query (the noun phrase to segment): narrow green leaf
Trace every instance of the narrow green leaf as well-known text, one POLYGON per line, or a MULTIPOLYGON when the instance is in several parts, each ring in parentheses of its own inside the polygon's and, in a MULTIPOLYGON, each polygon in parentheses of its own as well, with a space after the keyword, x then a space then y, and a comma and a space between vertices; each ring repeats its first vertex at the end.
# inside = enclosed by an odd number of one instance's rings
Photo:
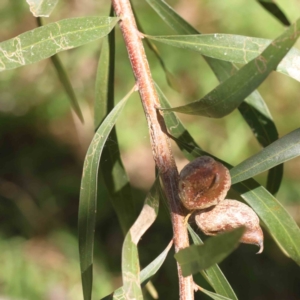
POLYGON ((115 107, 103 122, 96 132, 87 152, 84 163, 81 183, 79 209, 78 225, 79 247, 80 261, 84 299, 85 300, 90 300, 91 296, 93 276, 93 255, 94 237, 97 202, 97 181, 99 164, 102 151, 108 136, 123 108, 129 96, 130 96, 134 89, 132 89, 115 107))
POLYGON ((83 116, 81 110, 75 93, 72 85, 69 79, 65 69, 58 55, 54 55, 50 57, 50 58, 56 70, 61 83, 63 86, 70 101, 72 107, 74 111, 83 124, 84 121, 83 116))
POLYGON ((292 132, 288 134, 274 142, 270 145, 266 147, 258 153, 252 156, 230 170, 232 180, 232 184, 248 179, 275 166, 300 155, 300 129, 297 129, 292 132))
POLYGON ((97 70, 95 86, 94 116, 94 128, 97 129, 103 120, 109 112, 113 108, 114 104, 114 80, 115 58, 115 33, 113 28, 112 30, 107 36, 103 38, 99 60, 97 70))
POLYGON ((180 92, 180 88, 179 84, 174 76, 167 68, 156 46, 152 43, 146 38, 145 41, 150 50, 154 53, 160 64, 164 72, 165 72, 166 80, 169 86, 173 89, 178 92, 180 92))
POLYGON ((253 132, 258 142, 264 147, 268 146, 273 142, 277 140, 279 135, 276 127, 270 112, 266 104, 256 89, 249 97, 248 96, 242 104, 238 107, 240 112, 249 126, 253 132))
POLYGON ((149 281, 151 277, 155 275, 162 265, 166 258, 168 253, 170 250, 173 244, 173 240, 171 240, 168 245, 163 252, 148 265, 141 271, 140 276, 140 281, 142 285, 144 285, 149 281))
POLYGON ((295 42, 300 34, 300 18, 299 20, 274 41, 256 58, 243 67, 236 73, 217 87, 212 91, 201 99, 186 105, 177 107, 170 109, 161 109, 164 110, 170 110, 188 114, 219 118, 224 116, 230 113, 241 104, 240 103, 264 81, 272 70, 273 71, 295 42))
MULTIPOLYGON (((190 225, 188 222, 187 225, 188 230, 193 242, 193 244, 198 245, 202 245, 204 244, 200 237, 199 237, 190 225)), ((201 270, 200 272, 201 274, 212 287, 213 287, 212 283, 210 282, 208 277, 206 271, 214 267, 215 266, 213 266, 205 270, 201 270)), ((217 265, 217 264, 215 265, 216 267, 217 265)))
MULTIPOLYGON (((155 275, 162 265, 166 258, 168 253, 171 248, 173 244, 173 243, 172 239, 170 242, 163 252, 155 259, 140 272, 140 283, 143 287, 151 278, 151 277, 155 275)), ((123 287, 121 287, 116 290, 110 295, 103 298, 102 300, 108 300, 113 299, 120 300, 122 299, 126 300, 123 287)))
POLYGON ((26 1, 29 5, 31 13, 36 17, 49 17, 56 5, 58 1, 59 0, 26 0, 26 1))
POLYGON ((122 253, 122 270, 123 288, 123 292, 126 296, 126 299, 143 299, 143 296, 141 288, 139 279, 140 273, 138 251, 136 244, 131 240, 131 236, 132 235, 128 234, 125 239, 123 246, 122 253))
POLYGON ((139 216, 133 225, 130 229, 125 238, 122 250, 122 268, 123 288, 124 292, 128 299, 142 299, 143 297, 140 284, 140 274, 138 252, 137 245, 140 239, 145 232, 154 222, 156 218, 158 213, 159 203, 159 192, 157 183, 158 179, 148 194, 141 212, 139 216))
MULTIPOLYGON (((179 15, 164 1, 160 0, 146 0, 147 2, 168 25, 178 34, 193 35, 197 35, 202 34, 194 28, 179 15)), ((220 61, 218 56, 218 60, 209 58, 212 52, 210 48, 205 54, 209 57, 204 57, 218 78, 221 82, 225 80, 231 76, 233 69, 235 72, 236 67, 230 63, 224 61, 220 61)), ((300 55, 300 51, 293 48, 289 53, 289 54, 294 51, 296 52, 294 56, 293 62, 286 63, 287 67, 290 71, 290 76, 293 77, 291 73, 295 74, 295 79, 300 81, 300 72, 295 68, 292 72, 291 69, 295 65, 296 61, 296 57, 300 55), (298 76, 296 75, 298 72, 298 76)), ((266 41, 262 49, 252 56, 252 59, 259 55, 262 50, 267 47, 271 40, 257 39, 261 41, 266 41)), ((257 41, 255 40, 253 44, 257 47, 257 41)), ((228 58, 227 53, 225 54, 224 59, 228 58)), ((208 36, 207 34, 202 36, 208 36)), ((244 61, 239 63, 245 63, 244 61)), ((244 47, 241 49, 245 50, 244 47)), ((229 42, 232 44, 232 41, 229 42)), ((249 62, 250 60, 245 61, 249 62)), ((213 36, 215 37, 215 33, 213 36)))
POLYGON ((215 236, 206 240, 206 242, 202 245, 193 245, 183 249, 174 255, 175 258, 180 265, 182 269, 183 276, 188 276, 195 273, 208 268, 215 264, 220 262, 224 259, 238 246, 240 238, 243 236, 244 228, 242 227, 226 233, 215 236))
MULTIPOLYGON (((73 88, 66 71, 62 63, 57 54, 54 55, 50 57, 61 83, 63 86, 67 95, 68 95, 71 105, 74 111, 83 124, 84 121, 83 116, 81 110, 75 93, 73 88)), ((36 18, 38 26, 43 26, 43 22, 42 18, 38 17, 39 18, 36 18)))
POLYGON ((266 184, 266 188, 271 194, 275 195, 278 191, 279 189, 283 178, 284 168, 283 164, 280 164, 270 169, 269 170, 266 184))
MULTIPOLYGON (((269 145, 278 139, 278 132, 274 122, 270 113, 264 101, 258 92, 254 91, 250 96, 245 99, 238 108, 243 117, 253 132, 258 142, 264 147, 269 145)), ((283 164, 280 164, 275 167, 269 170, 267 180, 266 188, 270 193, 275 194, 278 192, 283 176, 283 164)))
MULTIPOLYGON (((212 266, 204 271, 201 271, 201 273, 204 277, 211 285, 216 292, 220 295, 228 298, 234 300, 238 300, 238 299, 229 283, 228 282, 226 278, 217 264, 212 266)), ((191 236, 194 244, 197 245, 202 245, 203 243, 199 236, 198 236, 189 224, 188 225, 188 229, 191 236)))
MULTIPOLYGON (((103 177, 109 196, 111 202, 118 217, 123 233, 126 234, 136 218, 136 212, 133 202, 131 188, 127 174, 122 163, 116 130, 113 128, 108 138, 104 148, 100 165, 101 171, 104 175, 103 177)), ((97 128, 104 118, 114 107, 114 75, 115 53, 115 34, 113 29, 103 41, 98 66, 95 88, 94 126, 97 128)))
POLYGON ((165 1, 161 0, 146 0, 146 1, 157 13, 173 30, 180 34, 196 34, 199 32, 195 29, 180 16, 174 11, 172 7, 169 6, 165 1))
MULTIPOLYGON (((150 36, 146 35, 147 38, 170 45, 199 52, 203 55, 209 57, 234 63, 245 64, 249 62, 261 54, 272 42, 272 40, 237 35, 225 34, 220 34, 216 33, 216 34, 187 35, 183 36, 183 35, 178 36, 174 35, 170 36, 150 36)), ((293 78, 298 81, 300 81, 300 49, 292 48, 286 55, 274 70, 275 70, 293 78)))
MULTIPOLYGON (((146 0, 149 5, 154 9, 164 22, 174 30, 177 34, 192 35, 197 35, 202 34, 193 27, 179 15, 164 1, 160 0, 146 0)), ((216 75, 219 80, 222 81, 231 76, 232 69, 235 68, 231 63, 210 58, 211 57, 203 56, 216 75)))
MULTIPOLYGON (((250 105, 261 114, 269 118, 269 132, 263 130, 260 116, 255 114, 246 114, 245 109, 243 109, 239 105, 239 111, 247 122, 263 147, 266 146, 278 138, 278 132, 270 114, 262 98, 258 92, 254 90, 245 100, 244 108, 248 104, 250 105), (265 140, 263 144, 261 140, 265 140)), ((165 22, 167 24, 176 31, 177 34, 201 34, 199 32, 183 19, 166 3, 160 0, 146 0, 151 6, 165 22)), ((232 76, 232 72, 236 72, 237 68, 231 63, 214 59, 209 57, 203 56, 217 77, 220 82, 222 82, 232 76)), ((281 183, 283 172, 283 166, 280 165, 269 171, 267 182, 267 189, 274 194, 278 191, 281 183)), ((288 71, 287 74, 293 74, 294 78, 300 81, 300 72, 298 71, 300 68, 294 67, 296 59, 294 59, 292 64, 290 59, 286 64, 279 64, 285 66, 284 70, 288 71)), ((211 50, 206 54, 210 56, 211 50)), ((288 55, 293 51, 292 49, 288 55)))
POLYGON ((285 15, 278 6, 273 0, 257 0, 259 4, 263 7, 271 14, 276 18, 284 25, 288 26, 291 24, 285 15))
POLYGON ((207 290, 200 287, 198 287, 199 289, 199 291, 203 292, 205 294, 211 298, 211 299, 218 300, 231 300, 230 298, 217 294, 207 290))
POLYGON ((71 18, 48 24, 42 27, 31 30, 24 33, 9 40, 0 43, 0 71, 7 70, 34 63, 49 57, 59 52, 77 47, 100 38, 108 34, 118 21, 118 18, 104 17, 81 17, 79 18, 71 18))
POLYGON ((168 245, 164 251, 159 256, 140 272, 139 271, 139 265, 137 247, 138 241, 145 232, 153 223, 157 217, 159 205, 159 183, 157 179, 147 196, 145 200, 143 208, 138 218, 127 234, 123 245, 122 254, 122 264, 123 286, 114 291, 111 295, 108 296, 102 299, 114 299, 118 300, 134 299, 131 297, 140 297, 140 286, 145 285, 161 266, 165 259, 173 243, 172 240, 168 245), (138 281, 141 285, 137 284, 138 281))
POLYGON ((271 235, 285 254, 290 257, 300 266, 300 229, 290 215, 278 201, 264 188, 251 178, 247 180, 233 185, 232 188, 237 191, 246 202, 251 206, 261 219, 271 235))
MULTIPOLYGON (((169 132, 173 138, 180 138, 180 140, 188 144, 192 145, 196 145, 196 143, 189 133, 184 127, 179 118, 171 111, 164 111, 164 119, 169 132)), ((158 94, 161 106, 167 107, 171 107, 167 99, 157 84, 155 86, 158 94)), ((191 160, 194 158, 190 153, 183 148, 180 148, 188 159, 191 160)))

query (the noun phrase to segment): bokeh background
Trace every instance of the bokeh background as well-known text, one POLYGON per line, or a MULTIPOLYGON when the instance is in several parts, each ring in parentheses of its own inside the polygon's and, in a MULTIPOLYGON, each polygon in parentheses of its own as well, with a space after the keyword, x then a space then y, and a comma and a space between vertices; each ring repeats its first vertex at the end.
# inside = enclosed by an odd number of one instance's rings
MULTIPOLYGON (((77 217, 81 172, 85 153, 93 135, 93 107, 95 78, 100 49, 101 41, 96 42, 59 54, 72 82, 86 121, 82 125, 70 109, 69 102, 50 60, 0 73, 0 299, 19 300, 73 300, 82 299, 78 254, 77 231, 77 217)), ((291 260, 285 257, 266 232, 265 252, 257 257, 255 246, 242 245, 220 265, 239 298, 245 300, 300 300, 300 270, 291 260)), ((174 0, 168 1, 182 16, 203 33, 229 33, 273 39, 283 31, 284 27, 265 11, 256 1, 238 0, 174 0)), ((116 126, 124 163, 132 184, 138 213, 146 193, 154 180, 154 165, 151 152, 147 127, 138 95, 133 95, 129 101, 116 126)), ((172 90, 167 84, 164 72, 153 54, 147 50, 153 76, 173 105, 188 103, 203 96, 218 84, 216 79, 200 55, 193 52, 156 44, 169 70, 175 77, 181 93, 172 90)), ((220 120, 179 115, 197 142, 207 151, 234 165, 258 151, 260 147, 237 111, 220 120)), ((94 299, 99 299, 121 285, 120 258, 123 237, 100 177, 98 213, 95 250, 96 257, 94 291, 94 299)), ((281 137, 299 126, 299 83, 283 75, 274 72, 259 89, 269 107, 281 137)), ((36 27, 36 21, 29 11, 26 1, 0 0, 0 42, 36 27)), ((141 263, 144 267, 161 252, 172 237, 170 221, 166 211, 162 207, 157 221, 140 242, 141 263)), ((300 159, 295 159, 285 164, 284 179, 277 197, 300 225, 300 159)), ((59 2, 51 16, 44 23, 52 22, 65 18, 96 15, 108 15, 110 1, 88 1, 70 0, 59 2)), ((133 87, 134 81, 121 35, 117 28, 116 59, 116 100, 120 99, 133 87)), ((161 299, 178 299, 177 276, 172 252, 162 269, 153 280, 161 299)), ((134 5, 144 32, 154 35, 174 34, 144 1, 135 0, 134 5)), ((286 1, 277 1, 292 22, 299 16, 300 2, 296 0, 286 1)), ((173 145, 179 170, 186 162, 179 150, 173 145)), ((264 184, 266 174, 262 174, 255 179, 264 184)), ((196 275, 197 282, 206 288, 206 283, 196 275)), ((208 299, 205 295, 197 294, 196 299, 208 299)), ((145 299, 151 299, 146 291, 145 299)))

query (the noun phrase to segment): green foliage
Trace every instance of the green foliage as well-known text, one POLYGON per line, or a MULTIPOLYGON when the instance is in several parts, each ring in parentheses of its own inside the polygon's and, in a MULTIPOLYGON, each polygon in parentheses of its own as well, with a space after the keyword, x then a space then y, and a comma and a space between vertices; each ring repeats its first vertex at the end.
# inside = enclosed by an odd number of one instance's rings
POLYGON ((173 108, 171 109, 174 111, 190 114, 198 115, 217 118, 223 117, 230 113, 239 106, 246 97, 258 87, 277 66, 296 41, 300 33, 300 20, 297 21, 297 22, 275 40, 258 56, 243 67, 233 75, 208 94, 201 99, 181 107, 173 108))
POLYGON ((87 152, 83 168, 82 180, 80 190, 79 215, 78 219, 79 237, 79 243, 80 259, 82 276, 84 297, 87 299, 91 298, 93 275, 93 259, 94 237, 95 224, 97 207, 97 186, 98 170, 102 151, 109 134, 114 125, 126 102, 126 101, 133 91, 132 89, 130 93, 121 100, 110 113, 98 129, 93 139, 87 152))
POLYGON ((290 25, 290 23, 288 19, 287 19, 285 15, 282 11, 278 6, 277 4, 270 0, 258 0, 259 3, 268 11, 272 14, 285 25, 290 25))
MULTIPOLYGON (((186 35, 178 36, 174 35, 170 36, 152 36, 146 35, 146 37, 155 41, 162 42, 171 46, 196 51, 208 57, 239 64, 245 64, 262 54, 266 47, 273 41, 264 39, 237 35, 221 34, 203 34, 201 35, 186 35)), ((293 78, 298 81, 300 80, 299 73, 299 66, 297 58, 300 52, 295 48, 290 49, 285 49, 289 51, 277 66, 277 71, 293 78)), ((278 47, 282 47, 279 44, 278 47)))
MULTIPOLYGON (((166 2, 159 0, 145 0, 153 9, 167 35, 154 35, 143 31, 144 16, 138 4, 133 2, 138 26, 145 38, 145 46, 154 53, 154 62, 162 65, 159 71, 151 64, 154 77, 163 78, 175 90, 168 93, 179 101, 170 104, 162 90, 167 87, 163 82, 156 86, 161 105, 158 109, 163 115, 168 133, 188 160, 204 155, 209 155, 220 161, 229 168, 232 180, 232 191, 238 199, 247 203, 259 217, 262 225, 268 233, 266 240, 271 243, 268 234, 284 253, 300 266, 300 229, 292 216, 276 196, 283 181, 283 163, 300 156, 298 127, 282 135, 277 119, 271 115, 272 107, 256 89, 276 70, 299 82, 300 51, 293 47, 300 35, 300 23, 299 19, 291 25, 284 10, 271 0, 258 1, 271 15, 284 25, 290 25, 286 31, 273 40, 262 38, 223 33, 203 34, 186 21, 166 2), (235 120, 235 111, 239 111, 241 122, 253 133, 252 142, 262 148, 234 162, 234 168, 230 155, 224 156, 215 148, 198 146, 198 140, 202 146, 201 133, 206 130, 209 141, 219 140, 219 135, 212 129, 205 128, 206 117, 225 120, 235 120), (190 61, 189 53, 195 57, 202 55, 220 83, 203 97, 189 103, 182 101, 185 95, 174 94, 181 91, 174 70, 179 61, 170 64, 173 55, 165 55, 165 51, 177 51, 181 51, 183 65, 190 61), (197 116, 185 127, 174 111, 197 116), (203 123, 196 125, 201 137, 193 137, 189 126, 198 118, 203 123), (266 185, 252 178, 266 171, 266 185), (167 25, 174 31, 176 35, 169 35, 167 25), (153 42, 160 43, 158 48, 153 42)), ((79 257, 74 258, 80 262, 82 286, 84 300, 99 299, 146 299, 146 284, 153 279, 157 289, 164 288, 168 297, 175 285, 162 287, 159 280, 155 281, 171 261, 175 270, 175 260, 169 253, 173 241, 161 252, 166 243, 165 230, 171 227, 168 217, 158 210, 159 202, 164 200, 158 176, 147 195, 137 192, 135 187, 130 181, 123 163, 122 140, 127 139, 132 148, 137 147, 131 141, 132 136, 138 135, 139 125, 135 125, 135 120, 143 113, 136 109, 136 103, 130 104, 134 108, 132 114, 124 108, 128 98, 137 89, 135 85, 126 96, 122 95, 124 87, 131 84, 128 71, 124 72, 121 63, 126 56, 120 36, 113 30, 119 20, 111 7, 110 16, 69 18, 56 21, 22 33, 0 43, 0 69, 3 74, 14 74, 5 71, 36 63, 51 57, 61 83, 77 116, 83 121, 84 108, 89 105, 77 99, 94 97, 93 137, 86 153, 82 172, 79 201, 73 201, 78 207, 78 225, 79 257), (101 52, 97 43, 97 49, 100 53, 94 83, 93 96, 79 97, 69 78, 72 62, 68 65, 65 52, 59 58, 56 54, 101 39, 101 52), (109 259, 111 249, 115 248, 113 231, 117 223, 124 237, 117 258, 112 259, 118 263, 117 272, 122 274, 122 280, 113 286, 105 279, 107 267, 104 262, 109 259), (133 122, 135 127, 129 136, 123 133, 118 136, 115 127, 117 121, 128 123, 133 122), (160 245, 151 239, 157 223, 162 226, 157 230, 163 241, 160 245), (100 276, 96 257, 103 255, 100 276), (115 105, 115 92, 122 100, 115 105), (110 240, 110 250, 106 245, 106 233, 110 240), (98 235, 99 227, 105 229, 105 233, 98 235), (113 211, 117 217, 113 219, 108 211, 113 211), (144 259, 148 248, 151 254, 144 259), (140 207, 140 214, 135 213, 140 207)), ((195 281, 201 281, 199 291, 212 299, 238 299, 239 293, 234 291, 226 277, 217 264, 223 261, 238 245, 244 229, 242 228, 202 241, 196 231, 187 225, 194 244, 174 254, 185 276, 197 273, 195 281)), ((64 213, 59 220, 58 211, 63 210, 63 204, 47 198, 46 186, 35 202, 34 184, 24 183, 25 189, 11 188, 7 168, 3 166, 4 181, 0 181, 0 197, 26 200, 15 205, 25 217, 13 229, 20 235, 34 234, 42 236, 51 228, 56 228, 63 221, 64 213), (51 221, 45 228, 42 216, 51 221)), ((4 275, 0 277, 6 288, 1 292, 13 297, 22 297, 24 292, 18 289, 24 279, 8 272, 10 268, 6 242, 1 239, 0 246, 4 268, 13 280, 11 284, 4 275)), ((19 248, 25 241, 19 239, 12 255, 23 268, 24 277, 31 272, 32 278, 38 278, 41 271, 28 263, 19 248)), ((33 16, 48 16, 57 4, 57 0, 28 1, 33 16)), ((251 148, 252 144, 246 144, 241 136, 237 136, 234 143, 244 151, 251 148)), ((46 298, 40 289, 27 294, 24 299, 46 298)), ((26 177, 27 172, 21 169, 28 156, 26 151, 22 149, 19 172, 26 177)), ((28 281, 30 285, 42 286, 41 280, 28 281)), ((75 269, 73 256, 65 254, 71 261, 71 270, 75 269)), ((227 139, 235 135, 234 130, 227 130, 227 139)), ((238 250, 227 259, 238 259, 238 250)), ((210 120, 211 124, 226 124, 218 120, 210 120)), ((48 198, 60 199, 56 192, 48 198)), ((291 118, 283 111, 282 119, 291 118)), ((26 66, 25 73, 29 70, 35 66, 26 66)), ((72 181, 71 170, 66 176, 72 181)), ((233 271, 234 277, 243 277, 233 271)), ((59 164, 63 168, 64 157, 59 164)), ((42 171, 48 175, 51 171, 42 171)), ((58 107, 62 109, 60 101, 58 107)))
POLYGON ((233 169, 231 171, 232 184, 243 181, 267 170, 277 165, 286 161, 294 158, 298 156, 300 151, 299 143, 299 129, 296 130, 279 139, 273 143, 266 147, 260 152, 255 155, 244 161, 233 169))
MULTIPOLYGON (((217 293, 219 295, 227 297, 234 300, 237 300, 237 297, 234 292, 218 265, 212 265, 212 266, 201 272, 202 276, 206 279, 217 293)), ((197 245, 202 245, 203 243, 199 236, 195 232, 190 225, 188 225, 188 229, 194 244, 197 245)))
MULTIPOLYGON (((142 297, 141 283, 149 278, 155 271, 151 267, 144 271, 144 276, 143 280, 140 280, 140 271, 137 245, 142 236, 149 228, 153 223, 157 217, 159 205, 159 188, 158 183, 155 183, 146 198, 142 211, 133 225, 127 234, 124 241, 122 251, 122 272, 123 284, 122 291, 114 293, 113 299, 120 299, 119 293, 124 294, 123 299, 129 297, 138 299, 142 297)), ((159 263, 153 263, 156 270, 159 265, 159 263)))
MULTIPOLYGON (((107 187, 110 199, 118 216, 120 224, 124 234, 127 232, 133 223, 136 217, 131 188, 129 180, 120 157, 120 150, 115 128, 112 128, 111 132, 104 148, 100 167, 102 171, 104 180, 107 187)), ((114 66, 115 54, 115 34, 113 29, 112 31, 103 41, 99 60, 95 87, 94 116, 94 125, 96 130, 102 122, 114 107, 114 85, 113 85, 115 74, 114 66)))
MULTIPOLYGON (((143 286, 148 282, 150 278, 156 274, 164 262, 173 243, 172 241, 171 241, 163 252, 148 265, 140 272, 140 284, 143 286)), ((104 298, 103 299, 103 300, 116 299, 123 299, 125 296, 125 292, 123 287, 121 287, 116 290, 110 295, 104 298)))
MULTIPOLYGON (((57 54, 50 57, 50 58, 57 72, 58 77, 64 88, 69 97, 72 107, 81 121, 83 122, 83 116, 79 106, 77 98, 71 83, 68 77, 67 73, 62 64, 62 63, 57 54)), ((39 17, 38 16, 37 21, 38 26, 43 26, 43 22, 41 18, 39 17)), ((41 10, 44 10, 45 3, 42 3, 41 7, 41 10)))
POLYGON ((30 6, 30 10, 35 17, 48 17, 52 12, 56 5, 58 1, 59 0, 27 0, 27 2, 29 5, 30 6))
MULTIPOLYGON (((266 189, 253 180, 249 180, 234 184, 232 188, 237 191, 244 200, 252 207, 262 220, 264 225, 268 230, 280 247, 284 250, 287 255, 291 257, 299 264, 300 255, 299 250, 300 232, 299 228, 288 212, 284 208, 277 199, 270 194, 266 189)), ((183 126, 178 118, 170 111, 166 118, 166 123, 168 127, 173 129, 171 133, 179 147, 180 147, 187 158, 191 160, 202 155, 210 155, 198 147, 198 146, 183 126)), ((169 105, 160 91, 160 99, 163 104, 167 106, 169 105)), ((230 171, 232 177, 234 177, 235 171, 233 167, 230 171)), ((244 164, 245 173, 248 167, 247 164, 244 164)), ((263 158, 264 153, 260 154, 263 158)), ((227 164, 230 169, 231 166, 227 164)))
POLYGON ((207 295, 212 299, 217 300, 228 300, 232 298, 228 298, 215 293, 209 291, 202 288, 199 288, 199 290, 203 293, 207 295))
POLYGON ((290 215, 276 198, 271 195, 265 188, 259 185, 254 180, 250 180, 239 183, 233 186, 233 189, 240 193, 242 198, 254 209, 274 239, 285 253, 289 256, 300 266, 300 253, 299 249, 300 243, 300 231, 298 226, 290 215))
POLYGON ((108 34, 118 21, 118 18, 102 17, 81 17, 83 18, 78 18, 63 20, 53 23, 44 26, 24 33, 9 40, 0 43, 1 50, 0 55, 0 71, 8 70, 37 62, 53 55, 59 52, 74 48, 100 38, 108 34))
POLYGON ((195 273, 208 268, 215 264, 220 262, 232 252, 237 246, 241 237, 242 237, 245 228, 239 228, 231 232, 226 233, 210 238, 202 245, 193 245, 187 248, 181 250, 175 254, 176 261, 177 260, 182 268, 183 276, 188 276, 195 273))

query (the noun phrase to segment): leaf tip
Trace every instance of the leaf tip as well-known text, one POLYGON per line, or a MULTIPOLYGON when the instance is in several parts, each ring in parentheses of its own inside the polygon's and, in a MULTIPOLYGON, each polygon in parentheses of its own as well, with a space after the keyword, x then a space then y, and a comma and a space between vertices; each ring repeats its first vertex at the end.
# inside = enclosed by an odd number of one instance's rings
POLYGON ((263 239, 260 239, 258 242, 257 246, 259 246, 259 251, 255 254, 261 254, 263 252, 264 248, 263 239))

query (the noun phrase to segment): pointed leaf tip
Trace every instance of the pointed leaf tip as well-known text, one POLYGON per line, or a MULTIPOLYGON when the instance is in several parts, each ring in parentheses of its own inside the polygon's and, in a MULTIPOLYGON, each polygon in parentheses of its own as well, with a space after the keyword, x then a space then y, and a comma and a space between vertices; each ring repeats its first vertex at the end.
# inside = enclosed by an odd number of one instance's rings
POLYGON ((284 25, 289 26, 290 24, 289 20, 287 18, 280 8, 279 7, 274 1, 275 0, 257 0, 260 4, 263 7, 271 14, 276 18, 284 25))

